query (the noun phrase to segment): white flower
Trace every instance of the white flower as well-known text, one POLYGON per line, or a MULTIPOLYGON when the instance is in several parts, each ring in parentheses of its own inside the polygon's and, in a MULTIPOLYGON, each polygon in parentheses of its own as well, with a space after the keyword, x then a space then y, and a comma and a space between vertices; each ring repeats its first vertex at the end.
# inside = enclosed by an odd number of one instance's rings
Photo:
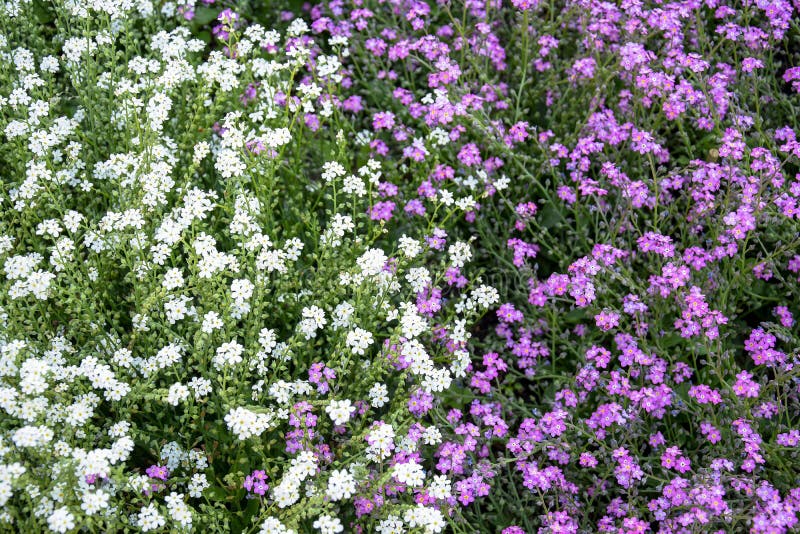
POLYGON ((275 332, 274 330, 266 328, 260 329, 258 341, 262 348, 265 353, 270 354, 273 350, 277 344, 275 332))
POLYGON ((227 366, 233 366, 243 361, 242 356, 244 352, 244 347, 235 340, 224 344, 217 348, 213 361, 214 367, 219 370, 227 366))
POLYGON ((451 481, 444 475, 435 475, 428 491, 429 494, 436 499, 448 499, 451 495, 451 481))
POLYGON ((381 273, 388 259, 383 251, 379 249, 369 249, 356 260, 356 262, 364 276, 374 276, 381 273))
POLYGON ((410 527, 423 527, 426 534, 434 534, 442 531, 446 524, 443 516, 440 511, 434 508, 419 504, 415 507, 407 510, 404 515, 404 519, 410 527))
POLYGON ((190 388, 194 390, 195 396, 197 399, 202 398, 208 395, 212 390, 211 385, 211 381, 205 378, 201 377, 193 377, 190 381, 188 385, 190 388))
POLYGON ((299 324, 298 327, 307 340, 316 337, 316 331, 324 327, 327 323, 324 312, 322 309, 315 305, 313 306, 303 308, 302 313, 303 318, 299 324))
POLYGON ((367 191, 366 186, 363 180, 356 176, 351 174, 346 176, 344 180, 343 187, 343 191, 348 194, 352 194, 360 198, 366 195, 367 191))
POLYGON ((204 141, 197 143, 194 147, 193 163, 196 165, 200 163, 208 154, 210 152, 210 148, 208 143, 204 141))
POLYGON ((184 496, 175 492, 171 492, 165 499, 170 516, 173 521, 178 524, 184 529, 189 529, 192 524, 192 518, 191 511, 184 501, 184 496))
POLYGON ((162 369, 170 366, 180 361, 181 357, 182 347, 174 343, 171 343, 159 350, 155 357, 157 363, 157 367, 162 369))
POLYGON ((93 515, 107 508, 109 504, 110 495, 106 492, 99 489, 95 491, 84 491, 81 496, 81 509, 88 515, 93 515))
POLYGON ((244 408, 239 407, 230 411, 225 417, 225 421, 229 429, 236 435, 239 440, 244 440, 261 434, 272 425, 274 418, 273 413, 256 413, 244 408))
POLYGON ((418 375, 425 375, 433 371, 434 367, 432 360, 426 351, 424 346, 418 340, 410 340, 403 344, 401 350, 402 355, 411 361, 411 373, 418 375))
POLYGON ((173 406, 177 406, 188 398, 189 394, 189 389, 187 386, 180 383, 175 383, 170 387, 167 398, 166 402, 173 406))
POLYGON ((301 18, 294 18, 286 31, 286 34, 293 37, 296 37, 303 34, 308 32, 309 28, 306 22, 301 18))
POLYGON ((391 451, 395 448, 394 440, 395 434, 393 427, 389 424, 383 423, 379 423, 376 427, 372 429, 366 439, 369 445, 367 452, 367 459, 371 461, 379 461, 387 458, 391 455, 391 451))
POLYGON ((356 486, 355 479, 351 473, 345 470, 334 470, 328 480, 327 495, 332 501, 337 501, 350 498, 356 492, 356 486))
POLYGON ((174 324, 178 321, 186 317, 186 315, 191 315, 193 308, 191 309, 186 305, 192 300, 192 298, 184 295, 180 295, 165 302, 164 306, 167 319, 170 324, 174 324))
POLYGON ((335 425, 339 426, 345 424, 356 410, 356 408, 348 398, 344 400, 333 400, 325 409, 326 412, 333 421, 335 425))
POLYGON ((426 331, 427 325, 425 318, 418 314, 416 310, 416 306, 410 303, 406 303, 404 306, 404 310, 400 320, 401 327, 403 336, 412 339, 426 331))
POLYGON ((65 506, 55 510, 47 519, 48 527, 52 531, 64 534, 75 527, 74 517, 65 506))
POLYGON ((496 289, 490 286, 482 285, 472 291, 472 297, 476 300, 478 304, 487 309, 498 302, 499 302, 499 294, 496 289))
POLYGON ((29 447, 34 448, 42 446, 50 442, 53 438, 54 434, 52 430, 45 426, 23 426, 15 431, 12 437, 12 441, 19 447, 29 447))
POLYGON ((313 527, 321 532, 321 534, 336 534, 343 531, 343 527, 341 522, 338 518, 334 518, 328 515, 322 515, 313 523, 313 527))
POLYGON ((463 267, 465 263, 472 258, 472 253, 469 244, 462 242, 457 242, 448 248, 448 252, 451 260, 451 264, 456 267, 463 267))
POLYGON ((354 354, 359 355, 364 355, 366 350, 373 342, 373 334, 360 328, 355 328, 353 331, 349 332, 346 339, 346 343, 351 349, 354 354))
POLYGON ((434 426, 430 426, 423 433, 422 438, 424 443, 428 445, 435 445, 441 442, 442 438, 442 434, 438 428, 434 426))
POLYGON ((162 449, 160 455, 160 459, 166 460, 166 466, 170 471, 174 471, 187 456, 178 443, 173 441, 166 444, 162 449))
POLYGON ((349 327, 351 323, 351 318, 356 309, 348 302, 343 302, 337 305, 332 314, 332 326, 336 329, 349 327))
POLYGON ((139 527, 143 532, 147 532, 161 528, 166 524, 166 520, 158 511, 155 504, 150 504, 146 507, 142 508, 137 517, 139 527))
POLYGON ((264 522, 261 527, 259 534, 296 534, 296 531, 288 528, 284 525, 276 518, 272 517, 268 517, 264 522))
POLYGON ((279 508, 286 508, 298 501, 300 497, 299 488, 299 483, 290 479, 283 481, 272 489, 272 497, 279 508))
POLYGON ((240 159, 236 150, 229 148, 222 148, 217 154, 215 164, 215 168, 223 178, 230 178, 236 176, 241 176, 246 168, 245 163, 240 159))
POLYGON ((302 313, 303 318, 309 319, 313 321, 315 325, 315 327, 319 329, 324 327, 327 323, 324 311, 316 305, 308 307, 303 308, 302 313))
MULTIPOLYGON (((317 72, 320 77, 330 77, 336 73, 341 66, 338 57, 331 55, 333 56, 319 56, 317 59, 318 62, 317 67, 317 72)), ((337 80, 341 79, 340 75, 337 80)))
POLYGON ((195 473, 192 477, 188 485, 189 495, 193 498, 198 498, 202 497, 203 490, 209 487, 210 484, 208 482, 205 474, 201 473, 195 473))
POLYGON ((111 426, 108 432, 109 436, 115 438, 126 436, 130 430, 132 424, 124 420, 116 423, 111 426))
POLYGON ((400 518, 394 515, 389 515, 386 520, 381 520, 376 530, 379 534, 405 534, 406 531, 400 518))
POLYGON ((412 460, 405 463, 398 464, 394 467, 393 476, 397 481, 410 487, 418 487, 422 485, 424 481, 425 475, 421 465, 412 460))
POLYGON ((411 268, 406 275, 406 279, 410 284, 413 290, 418 293, 424 291, 431 283, 431 276, 428 270, 422 266, 417 268, 411 268))
POLYGON ((132 319, 132 323, 133 329, 140 332, 144 332, 149 331, 148 322, 149 318, 142 314, 138 313, 133 315, 132 319))
POLYGON ((502 175, 501 177, 494 181, 494 186, 497 191, 502 191, 508 188, 510 183, 510 179, 506 175, 502 175))
POLYGON ((86 453, 81 450, 77 450, 72 453, 75 455, 83 455, 82 457, 76 456, 79 462, 76 472, 81 478, 89 475, 108 476, 111 470, 111 465, 109 457, 108 450, 102 449, 96 449, 86 453))
POLYGON ((219 314, 215 311, 209 311, 204 315, 202 324, 201 331, 207 334, 211 334, 214 330, 222 328, 224 324, 219 314))
POLYGON ((244 279, 240 279, 238 280, 234 280, 231 284, 231 295, 233 299, 239 301, 248 300, 252 295, 255 286, 250 280, 244 279))
POLYGON ((168 290, 172 290, 183 286, 184 282, 183 276, 180 269, 176 268, 171 268, 166 272, 162 281, 162 286, 168 290))
POLYGON ((129 436, 123 436, 113 442, 109 454, 109 462, 113 465, 127 460, 134 448, 134 442, 129 436))
POLYGON ((422 383, 423 388, 427 393, 441 392, 449 388, 452 381, 449 370, 445 368, 441 369, 432 369, 425 372, 425 376, 422 383))
POLYGON ((405 257, 410 259, 415 258, 423 250, 418 240, 409 237, 404 234, 399 241, 399 247, 405 257))
POLYGON ((323 164, 323 170, 322 177, 325 181, 330 183, 337 178, 345 175, 346 171, 344 167, 337 162, 327 162, 323 164))
POLYGON ((371 388, 368 394, 370 399, 370 403, 373 407, 378 408, 383 407, 385 403, 389 401, 388 394, 388 390, 386 385, 382 383, 375 383, 371 388))

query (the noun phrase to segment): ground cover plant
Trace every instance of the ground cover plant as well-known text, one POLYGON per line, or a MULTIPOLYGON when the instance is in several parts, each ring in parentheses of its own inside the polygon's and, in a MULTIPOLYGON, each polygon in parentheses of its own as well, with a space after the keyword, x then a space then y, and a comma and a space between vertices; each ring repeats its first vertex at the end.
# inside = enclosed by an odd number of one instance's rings
POLYGON ((0 531, 16 532, 474 533, 791 532, 800 529, 800 338, 796 318, 800 300, 800 3, 785 1, 328 0, 323 2, 10 0, 0 9, 0 531))

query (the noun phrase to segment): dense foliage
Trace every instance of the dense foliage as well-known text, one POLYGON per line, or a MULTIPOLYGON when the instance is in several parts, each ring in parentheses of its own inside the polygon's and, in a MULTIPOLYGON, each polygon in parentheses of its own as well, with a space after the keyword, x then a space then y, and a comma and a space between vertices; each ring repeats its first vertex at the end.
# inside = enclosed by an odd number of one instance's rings
POLYGON ((413 0, 333 0, 312 4, 201 0, 5 0, 0 9, 0 529, 11 532, 127 532, 376 533, 787 532, 800 528, 800 334, 796 320, 800 290, 800 3, 787 1, 413 0))

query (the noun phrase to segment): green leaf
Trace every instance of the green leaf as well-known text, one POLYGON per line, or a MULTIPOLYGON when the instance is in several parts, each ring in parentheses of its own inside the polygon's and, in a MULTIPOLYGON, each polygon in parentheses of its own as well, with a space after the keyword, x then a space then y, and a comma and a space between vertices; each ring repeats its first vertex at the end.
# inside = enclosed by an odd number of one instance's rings
POLYGON ((246 508, 241 514, 241 521, 242 526, 246 528, 252 524, 254 518, 259 512, 261 503, 259 499, 251 499, 248 503, 246 508))
POLYGON ((546 204, 542 209, 539 216, 539 222, 542 227, 546 229, 551 228, 557 224, 562 218, 558 211, 558 208, 551 204, 546 204))
POLYGON ((54 19, 53 13, 49 10, 45 2, 38 0, 33 1, 33 10, 37 20, 41 24, 47 24, 53 21, 54 19))
POLYGON ((194 37, 203 41, 207 44, 211 42, 211 38, 212 36, 210 32, 208 31, 202 30, 204 31, 198 31, 194 33, 194 37))
POLYGON ((204 493, 209 500, 213 502, 220 502, 228 500, 228 495, 224 488, 217 486, 212 486, 206 489, 204 493))
POLYGON ((195 15, 193 21, 197 24, 202 25, 206 25, 212 21, 216 19, 221 10, 208 7, 200 7, 195 10, 195 15))
POLYGON ((578 308, 571 311, 564 315, 563 318, 564 321, 570 323, 577 323, 583 320, 586 316, 586 310, 582 308, 578 308))

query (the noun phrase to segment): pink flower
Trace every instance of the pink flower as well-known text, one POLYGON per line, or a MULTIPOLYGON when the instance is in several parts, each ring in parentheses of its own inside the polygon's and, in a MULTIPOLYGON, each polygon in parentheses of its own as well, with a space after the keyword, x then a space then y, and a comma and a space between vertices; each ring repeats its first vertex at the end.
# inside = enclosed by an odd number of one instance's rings
POLYGON ((601 330, 606 331, 613 329, 619 325, 619 314, 612 312, 603 312, 594 316, 596 324, 601 330))

